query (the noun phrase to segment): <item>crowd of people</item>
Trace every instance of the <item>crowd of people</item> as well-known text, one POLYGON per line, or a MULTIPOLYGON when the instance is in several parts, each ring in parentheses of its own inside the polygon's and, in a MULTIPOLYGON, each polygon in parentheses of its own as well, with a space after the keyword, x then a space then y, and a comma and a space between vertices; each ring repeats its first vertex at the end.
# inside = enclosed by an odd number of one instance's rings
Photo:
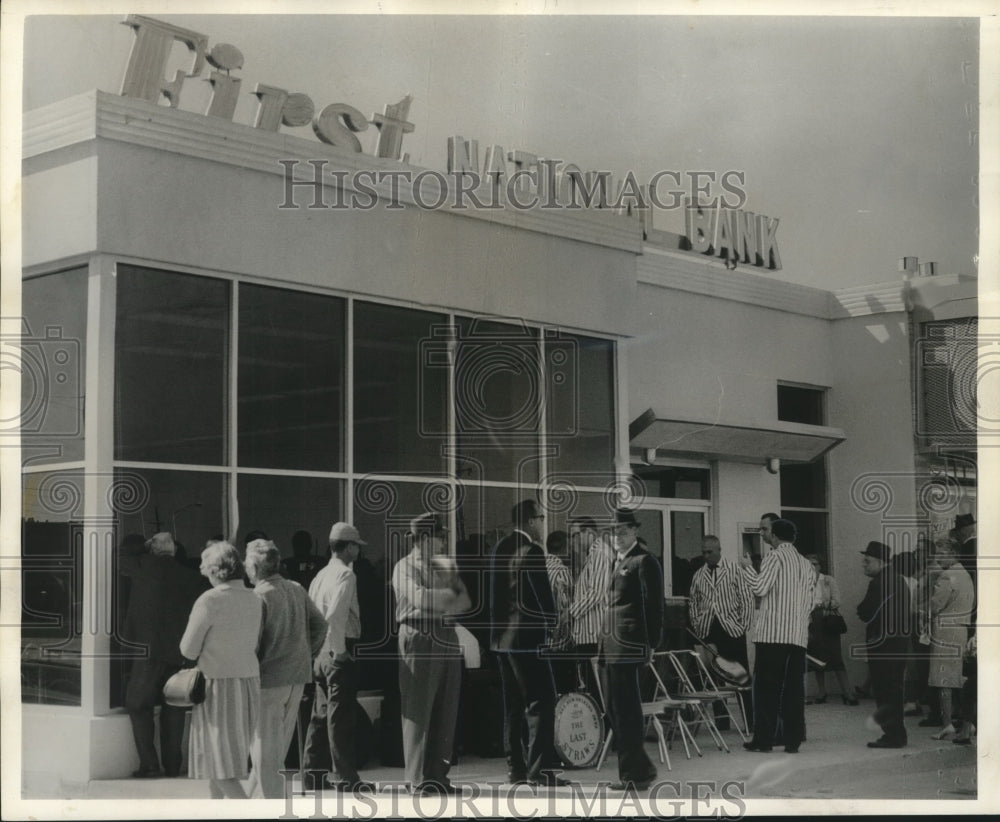
MULTIPOLYGON (((160 714, 160 754, 154 743, 154 709, 165 681, 185 665, 196 664, 206 681, 205 699, 193 707, 187 755, 187 776, 209 780, 213 797, 282 797, 286 786, 281 775, 308 685, 313 695, 301 751, 304 771, 327 771, 327 788, 351 792, 375 787, 360 776, 357 759, 359 647, 363 629, 356 568, 366 543, 355 526, 339 521, 329 531, 329 561, 316 562, 306 532, 295 535, 292 557, 282 561, 278 547, 261 533, 250 534, 243 552, 222 539, 208 541, 197 570, 181 559, 170 533, 124 538, 119 570, 131 579, 131 596, 123 634, 127 641, 147 651, 132 664, 125 697, 140 763, 136 778, 181 775, 184 710, 164 705, 160 714)), ((579 689, 599 694, 614 736, 619 777, 612 790, 646 789, 658 776, 646 750, 640 675, 664 641, 663 569, 641 539, 635 511, 619 508, 603 529, 590 517, 572 518, 567 532, 547 532, 545 512, 535 499, 525 499, 511 510, 512 530, 489 550, 481 604, 489 624, 486 641, 502 682, 505 752, 510 784, 567 785, 556 749, 554 714, 558 695, 579 689)), ((702 540, 702 561, 689 582, 688 624, 697 642, 738 668, 749 672, 748 637, 755 643, 751 699, 741 706, 752 736, 746 750, 767 753, 777 745, 794 754, 806 739, 805 719, 807 658, 816 673, 816 705, 826 701, 825 672, 835 674, 845 704, 856 705, 863 688, 850 689, 840 639, 846 628, 837 581, 822 573, 819 558, 800 554, 795 524, 770 512, 761 517, 760 538, 770 547, 757 566, 748 555, 735 562, 723 558, 720 540, 709 534, 702 540)), ((874 540, 861 553, 868 589, 856 612, 865 627, 868 682, 882 736, 869 747, 900 748, 908 741, 903 716, 929 715, 918 724, 941 726, 936 737, 971 742, 975 718, 974 638, 974 583, 964 564, 975 561, 974 523, 959 517, 958 531, 910 554, 897 554, 874 540)), ((399 712, 405 779, 413 794, 448 794, 463 676, 471 636, 459 622, 474 604, 452 552, 446 516, 427 511, 410 521, 407 549, 391 570, 398 657, 399 712)))

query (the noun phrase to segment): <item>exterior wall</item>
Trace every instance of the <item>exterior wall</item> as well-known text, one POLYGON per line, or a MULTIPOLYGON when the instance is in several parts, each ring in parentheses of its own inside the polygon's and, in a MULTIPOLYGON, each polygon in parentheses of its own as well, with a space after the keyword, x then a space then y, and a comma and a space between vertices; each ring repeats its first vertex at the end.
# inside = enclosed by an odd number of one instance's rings
MULTIPOLYGON (((747 425, 771 423, 777 420, 777 382, 781 380, 830 386, 833 369, 829 322, 821 318, 734 301, 707 294, 697 294, 641 282, 630 314, 633 338, 623 342, 629 356, 629 420, 634 419, 651 406, 660 415, 747 425)), ((658 264, 669 269, 709 268, 704 264, 662 257, 658 264)), ((760 278, 738 271, 724 273, 741 278, 760 278)), ((831 414, 830 425, 838 425, 831 414)), ((650 265, 647 258, 640 265, 650 265)))
POLYGON ((829 419, 844 430, 848 439, 830 453, 831 573, 836 577, 842 596, 842 611, 849 629, 843 640, 844 656, 852 682, 859 685, 866 675, 863 659, 850 659, 849 645, 863 643, 864 630, 854 611, 867 589, 868 578, 862 575, 860 553, 870 540, 884 541, 898 551, 913 547, 904 544, 904 534, 915 540, 917 517, 914 481, 914 454, 911 415, 911 375, 906 313, 899 311, 887 314, 853 317, 833 322, 832 347, 837 353, 835 382, 828 399, 829 419))

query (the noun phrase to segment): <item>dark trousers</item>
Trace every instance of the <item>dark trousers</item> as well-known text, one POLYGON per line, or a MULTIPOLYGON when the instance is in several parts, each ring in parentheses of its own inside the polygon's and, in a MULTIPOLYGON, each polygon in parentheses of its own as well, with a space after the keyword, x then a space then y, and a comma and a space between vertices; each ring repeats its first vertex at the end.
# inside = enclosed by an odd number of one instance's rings
POLYGON ((875 719, 882 728, 884 738, 893 743, 906 743, 907 737, 903 719, 905 659, 889 659, 883 660, 869 659, 872 692, 876 703, 875 719))
MULTIPOLYGON (((745 633, 735 637, 730 636, 714 617, 704 641, 715 644, 720 657, 740 663, 745 669, 749 670, 747 642, 745 633)), ((751 712, 748 708, 745 692, 738 692, 737 696, 742 706, 744 715, 750 717, 751 712)), ((716 703, 715 712, 716 717, 725 716, 725 712, 721 708, 721 703, 716 703)), ((725 686, 724 682, 717 682, 717 686, 725 686)), ((728 716, 722 723, 728 723, 728 716)))
POLYGON ((544 771, 561 767, 554 748, 554 710, 556 698, 552 675, 548 662, 531 652, 508 652, 498 651, 497 655, 503 688, 505 720, 505 750, 511 777, 533 779, 544 771))
POLYGON ((644 749, 645 724, 642 712, 642 701, 639 683, 639 672, 644 663, 636 662, 602 664, 601 668, 605 681, 606 706, 614 734, 614 741, 618 756, 619 777, 623 781, 646 782, 654 780, 658 774, 656 768, 644 749))
POLYGON ((352 655, 337 659, 329 655, 317 660, 314 666, 315 693, 312 713, 305 741, 304 760, 305 770, 324 770, 331 764, 339 779, 353 784, 361 781, 356 768, 355 735, 359 706, 357 699, 359 677, 357 664, 352 655))
POLYGON ((805 734, 804 719, 806 648, 797 645, 778 643, 757 643, 752 693, 753 697, 754 731, 752 743, 760 747, 771 747, 775 741, 779 717, 781 720, 783 741, 786 748, 797 748, 801 743, 805 734))
MULTIPOLYGON (((168 678, 180 669, 179 664, 154 660, 138 660, 133 663, 125 697, 125 706, 130 718, 141 770, 156 771, 161 767, 155 746, 154 707, 161 699, 163 686, 168 678)), ((160 713, 160 744, 163 768, 168 776, 176 776, 180 772, 182 757, 182 741, 186 709, 163 704, 160 713)))
POLYGON ((904 683, 904 694, 906 702, 921 703, 927 703, 928 697, 928 683, 930 664, 930 645, 921 645, 915 635, 910 638, 910 653, 906 661, 906 669, 904 683))

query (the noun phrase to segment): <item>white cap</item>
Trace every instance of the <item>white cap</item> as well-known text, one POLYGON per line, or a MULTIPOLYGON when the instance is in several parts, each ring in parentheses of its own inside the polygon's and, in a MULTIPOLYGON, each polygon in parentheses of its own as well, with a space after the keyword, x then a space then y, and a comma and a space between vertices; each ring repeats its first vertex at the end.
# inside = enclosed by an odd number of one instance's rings
POLYGON ((332 526, 329 538, 330 542, 337 541, 342 541, 353 542, 363 546, 368 544, 362 539, 359 531, 353 526, 345 522, 337 522, 332 526))

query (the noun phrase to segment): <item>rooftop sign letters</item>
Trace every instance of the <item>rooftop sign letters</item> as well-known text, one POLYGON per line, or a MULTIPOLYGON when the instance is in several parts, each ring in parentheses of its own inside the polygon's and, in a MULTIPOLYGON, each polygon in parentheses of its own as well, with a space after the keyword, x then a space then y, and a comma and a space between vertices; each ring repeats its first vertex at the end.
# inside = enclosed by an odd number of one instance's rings
MULTIPOLYGON (((776 241, 777 219, 741 210, 746 201, 743 172, 727 171, 717 178, 715 171, 660 171, 642 182, 630 170, 616 186, 609 171, 582 171, 576 165, 522 151, 506 151, 500 146, 490 146, 480 167, 477 141, 456 136, 447 141, 447 175, 427 170, 416 175, 413 202, 422 207, 465 207, 467 201, 477 208, 600 208, 631 217, 640 216, 645 231, 652 228, 652 209, 685 209, 685 234, 680 249, 723 258, 729 268, 741 263, 780 270, 781 262, 776 241), (423 205, 418 183, 433 175, 441 196, 430 206, 423 205), (713 197, 708 184, 718 184, 725 194, 713 197)), ((135 36, 120 94, 158 105, 164 97, 171 107, 178 107, 185 80, 201 76, 207 63, 212 69, 207 78, 212 92, 204 115, 232 121, 237 106, 242 79, 232 73, 243 68, 243 55, 236 46, 220 42, 210 48, 207 35, 149 17, 131 14, 122 22, 133 29, 135 36), (187 46, 191 64, 169 79, 165 76, 176 43, 187 46)), ((282 127, 310 126, 319 140, 343 150, 362 153, 362 144, 356 135, 373 125, 379 131, 374 156, 407 165, 409 156, 402 152, 403 137, 415 129, 407 119, 411 101, 409 94, 368 119, 358 108, 343 102, 330 103, 317 113, 313 100, 307 95, 259 83, 252 92, 259 102, 252 127, 276 133, 282 127)), ((298 187, 322 189, 321 170, 326 161, 310 160, 317 176, 312 183, 293 179, 297 161, 284 159, 286 200, 280 208, 296 208, 292 193, 298 187)), ((380 170, 357 172, 369 176, 351 187, 370 198, 361 206, 371 208, 377 199, 371 184, 409 172, 380 170)), ((392 178, 393 192, 404 181, 392 178)), ((344 186, 343 179, 334 175, 338 188, 344 186)), ((309 207, 326 207, 317 201, 309 207)))

